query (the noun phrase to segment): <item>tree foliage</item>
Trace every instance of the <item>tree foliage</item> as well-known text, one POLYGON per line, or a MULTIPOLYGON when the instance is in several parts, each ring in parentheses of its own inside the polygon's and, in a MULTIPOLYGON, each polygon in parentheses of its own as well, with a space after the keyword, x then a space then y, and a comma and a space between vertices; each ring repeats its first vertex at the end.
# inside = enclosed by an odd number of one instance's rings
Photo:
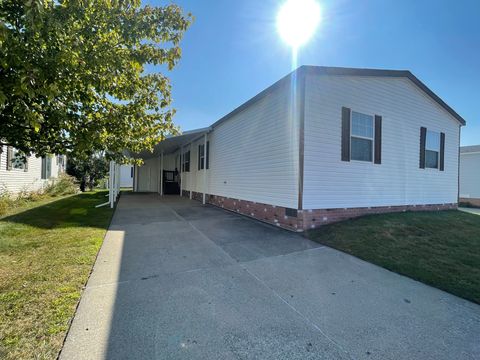
POLYGON ((2 144, 11 145, 28 154, 67 153, 86 158, 99 151, 104 151, 111 157, 122 158, 122 150, 127 149, 136 152, 151 148, 168 133, 176 132, 172 119, 174 111, 171 107, 171 86, 168 78, 160 72, 145 72, 147 64, 158 65, 165 72, 172 69, 181 57, 180 41, 192 19, 191 14, 185 14, 175 3, 160 7, 142 6, 140 0, 0 0, 0 140, 2 144))
POLYGON ((67 162, 67 174, 73 176, 80 184, 81 191, 85 191, 85 187, 88 186, 91 191, 96 186, 97 186, 100 180, 107 177, 109 164, 105 157, 96 154, 91 156, 88 158, 69 158, 67 162))

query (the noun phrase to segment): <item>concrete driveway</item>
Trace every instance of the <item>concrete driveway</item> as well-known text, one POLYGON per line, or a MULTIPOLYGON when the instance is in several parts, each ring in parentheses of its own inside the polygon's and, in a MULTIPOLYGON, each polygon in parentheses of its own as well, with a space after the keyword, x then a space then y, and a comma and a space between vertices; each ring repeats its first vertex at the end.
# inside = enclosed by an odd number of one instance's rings
POLYGON ((480 359, 480 306, 305 239, 298 235, 215 208, 177 197, 161 198, 155 195, 125 194, 121 198, 62 351, 60 359, 360 359, 480 359))

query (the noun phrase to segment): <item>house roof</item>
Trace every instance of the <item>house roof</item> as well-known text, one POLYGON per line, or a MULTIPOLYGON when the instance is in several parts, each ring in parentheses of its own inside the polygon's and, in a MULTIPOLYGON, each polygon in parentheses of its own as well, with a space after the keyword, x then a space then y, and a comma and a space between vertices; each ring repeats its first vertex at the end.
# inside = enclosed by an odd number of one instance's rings
POLYGON ((165 154, 173 152, 181 146, 194 140, 205 133, 210 131, 220 124, 246 109, 253 104, 271 93, 278 88, 306 74, 329 75, 360 76, 385 77, 406 78, 410 80, 421 90, 458 121, 462 125, 466 124, 465 120, 422 82, 408 70, 395 70, 377 69, 355 68, 317 66, 303 65, 285 76, 258 94, 215 122, 210 127, 188 131, 176 136, 168 137, 157 145, 153 154, 145 151, 137 155, 145 159, 160 155, 162 148, 165 154))
POLYGON ((354 68, 318 66, 303 65, 298 68, 255 96, 226 115, 213 124, 212 128, 227 120, 269 94, 286 83, 291 82, 294 77, 299 77, 304 74, 331 75, 358 76, 387 77, 408 78, 419 88, 457 120, 461 125, 465 125, 466 121, 454 110, 448 105, 422 82, 408 70, 396 70, 376 69, 354 68))
POLYGON ((471 146, 464 146, 460 147, 460 152, 463 153, 475 153, 479 152, 480 154, 480 145, 473 145, 471 146))
POLYGON ((439 97, 414 75, 409 70, 395 70, 373 69, 350 68, 334 67, 312 66, 305 66, 307 72, 311 72, 319 74, 334 75, 370 76, 379 77, 392 77, 407 78, 410 80, 425 93, 449 113, 458 121, 463 125, 466 125, 466 121, 454 110, 439 97))

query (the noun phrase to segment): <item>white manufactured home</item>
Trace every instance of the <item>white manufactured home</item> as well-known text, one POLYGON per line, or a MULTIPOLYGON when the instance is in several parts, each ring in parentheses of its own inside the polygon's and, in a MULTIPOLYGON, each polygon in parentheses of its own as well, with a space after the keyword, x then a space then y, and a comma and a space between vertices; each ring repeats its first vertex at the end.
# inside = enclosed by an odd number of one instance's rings
POLYGON ((65 172, 66 168, 66 157, 63 155, 54 155, 42 157, 30 156, 24 159, 18 151, 14 147, 8 146, 0 146, 0 193, 5 192, 12 194, 16 194, 23 191, 35 191, 40 190, 45 186, 53 179, 57 178, 60 174, 65 172))
POLYGON ((207 128, 186 132, 179 136, 169 138, 157 145, 154 152, 137 154, 145 160, 144 165, 134 168, 134 191, 167 194, 176 193, 287 228, 301 231, 339 220, 369 213, 412 210, 449 209, 458 206, 458 165, 460 128, 466 121, 408 71, 380 70, 302 66, 207 128))
POLYGON ((134 170, 132 165, 121 165, 120 168, 120 187, 125 188, 132 188, 133 184, 133 174, 134 170))
POLYGON ((460 148, 460 201, 466 203, 476 206, 480 206, 480 145, 473 146, 465 146, 460 148))

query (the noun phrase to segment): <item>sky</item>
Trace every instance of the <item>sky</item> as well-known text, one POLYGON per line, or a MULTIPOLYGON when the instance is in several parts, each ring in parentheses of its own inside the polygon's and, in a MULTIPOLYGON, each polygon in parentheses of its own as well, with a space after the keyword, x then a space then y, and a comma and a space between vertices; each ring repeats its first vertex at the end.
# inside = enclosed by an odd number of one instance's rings
MULTIPOLYGON (((468 125, 462 129, 461 145, 480 145, 480 0, 318 0, 322 10, 322 20, 313 38, 299 50, 298 65, 312 65, 410 70, 422 81, 465 119, 468 125)), ((182 42, 182 59, 174 70, 167 73, 172 83, 173 106, 177 111, 174 121, 184 131, 208 126, 290 72, 292 67, 291 50, 279 37, 275 21, 278 10, 284 0, 177 0, 173 1, 195 17, 195 21, 187 31, 182 42)), ((144 0, 144 4, 163 5, 168 2, 156 0, 144 0)))

